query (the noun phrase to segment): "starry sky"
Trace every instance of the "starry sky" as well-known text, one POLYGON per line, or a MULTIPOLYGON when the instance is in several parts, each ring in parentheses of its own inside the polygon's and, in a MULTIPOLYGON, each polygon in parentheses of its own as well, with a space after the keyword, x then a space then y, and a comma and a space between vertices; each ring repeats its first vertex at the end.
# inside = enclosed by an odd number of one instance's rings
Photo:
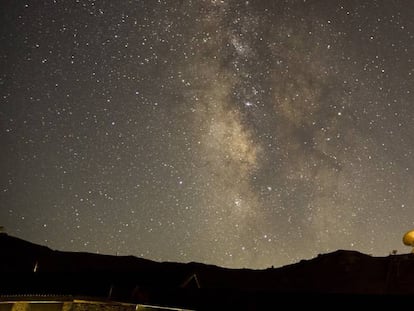
POLYGON ((377 256, 386 256, 394 249, 401 253, 411 251, 402 244, 402 235, 414 225, 414 1, 383 1, 295 0, 259 1, 213 0, 125 0, 115 1, 69 0, 27 1, 3 0, 0 4, 1 18, 0 43, 0 223, 9 234, 60 250, 137 256, 159 261, 200 262, 228 267, 266 268, 272 266, 278 267, 339 249, 355 250, 377 256))

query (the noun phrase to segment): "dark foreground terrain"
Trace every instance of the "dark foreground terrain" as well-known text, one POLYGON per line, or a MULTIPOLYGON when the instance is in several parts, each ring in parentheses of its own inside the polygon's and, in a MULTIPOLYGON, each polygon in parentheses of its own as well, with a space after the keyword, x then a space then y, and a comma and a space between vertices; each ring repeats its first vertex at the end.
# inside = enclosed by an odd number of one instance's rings
POLYGON ((3 297, 13 297, 51 295, 95 298, 101 300, 146 304, 202 310, 254 310, 277 309, 283 307, 339 307, 378 306, 393 307, 410 303, 414 300, 414 255, 410 254, 373 257, 358 252, 341 250, 280 268, 273 268, 262 270, 238 269, 227 269, 215 266, 196 263, 161 263, 130 256, 112 256, 83 253, 55 251, 2 233, 0 237, 0 302, 3 297))

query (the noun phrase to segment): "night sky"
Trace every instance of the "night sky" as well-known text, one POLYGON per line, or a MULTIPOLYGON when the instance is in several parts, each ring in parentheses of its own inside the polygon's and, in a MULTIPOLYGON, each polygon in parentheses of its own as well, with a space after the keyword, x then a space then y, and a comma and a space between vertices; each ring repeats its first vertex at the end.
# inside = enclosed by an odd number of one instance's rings
POLYGON ((386 256, 394 249, 401 253, 411 251, 401 243, 403 234, 414 226, 414 1, 327 1, 284 0, 274 1, 194 0, 170 1, 2 0, 0 4, 0 223, 9 234, 59 250, 96 252, 103 254, 133 255, 159 261, 200 262, 230 267, 262 268, 285 265, 339 249, 355 250, 377 256, 386 256))

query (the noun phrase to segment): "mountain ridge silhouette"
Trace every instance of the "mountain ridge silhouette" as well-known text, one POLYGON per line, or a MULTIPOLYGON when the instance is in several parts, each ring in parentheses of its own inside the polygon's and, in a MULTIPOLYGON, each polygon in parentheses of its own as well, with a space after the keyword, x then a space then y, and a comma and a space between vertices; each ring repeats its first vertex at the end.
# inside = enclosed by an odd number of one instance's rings
POLYGON ((260 270, 248 269, 233 269, 194 262, 187 263, 159 262, 132 256, 120 256, 104 255, 82 252, 66 252, 55 250, 2 233, 0 233, 0 274, 2 281, 0 288, 0 295, 18 295, 31 294, 37 295, 52 294, 93 297, 118 301, 146 303, 192 308, 197 310, 210 309, 219 301, 221 306, 236 306, 240 309, 249 306, 253 309, 269 301, 300 303, 306 301, 327 301, 332 300, 344 302, 367 301, 371 303, 403 301, 414 296, 414 254, 390 255, 386 257, 375 257, 355 251, 339 250, 278 268, 269 268, 260 270))

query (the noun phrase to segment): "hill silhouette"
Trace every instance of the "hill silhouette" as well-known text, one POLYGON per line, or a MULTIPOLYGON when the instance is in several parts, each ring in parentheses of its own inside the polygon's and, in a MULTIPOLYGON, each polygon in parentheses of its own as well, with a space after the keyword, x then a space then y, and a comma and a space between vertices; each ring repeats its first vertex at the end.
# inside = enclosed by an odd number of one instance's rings
POLYGON ((373 305, 395 304, 411 301, 414 296, 414 254, 392 255, 385 257, 374 257, 354 251, 340 250, 279 268, 271 268, 262 270, 242 269, 231 269, 198 263, 187 263, 157 262, 131 256, 114 256, 77 252, 68 252, 58 251, 2 233, 0 233, 0 295, 69 295, 138 303, 146 303, 202 310, 220 309, 261 310, 270 305, 277 305, 287 303, 291 305, 306 305, 310 303, 330 305, 334 303, 351 306, 367 302, 373 305))

